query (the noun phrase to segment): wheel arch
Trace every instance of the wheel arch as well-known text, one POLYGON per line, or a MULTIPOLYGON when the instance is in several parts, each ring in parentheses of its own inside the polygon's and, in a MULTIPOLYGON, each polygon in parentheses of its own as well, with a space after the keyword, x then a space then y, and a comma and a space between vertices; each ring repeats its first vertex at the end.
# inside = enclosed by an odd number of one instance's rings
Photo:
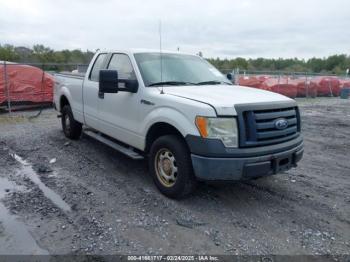
POLYGON ((59 106, 60 111, 62 111, 63 107, 67 105, 71 106, 70 105, 70 103, 66 95, 62 94, 64 95, 61 95, 59 102, 59 104, 60 108, 59 106))
POLYGON ((145 144, 145 152, 148 153, 153 142, 158 138, 162 136, 169 135, 175 135, 183 139, 186 145, 188 146, 186 141, 184 137, 180 131, 175 127, 173 125, 166 122, 158 122, 151 125, 147 132, 145 144))

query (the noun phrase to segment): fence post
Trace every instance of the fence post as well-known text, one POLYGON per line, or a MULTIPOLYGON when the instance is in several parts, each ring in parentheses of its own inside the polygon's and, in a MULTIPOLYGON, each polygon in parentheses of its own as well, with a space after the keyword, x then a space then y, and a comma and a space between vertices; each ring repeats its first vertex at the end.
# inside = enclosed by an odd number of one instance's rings
POLYGON ((305 94, 306 98, 309 98, 309 89, 308 76, 306 71, 305 73, 305 81, 304 85, 305 89, 305 94))
POLYGON ((9 114, 11 114, 11 107, 10 94, 10 90, 9 90, 10 88, 8 82, 7 69, 7 65, 5 60, 4 62, 4 85, 6 86, 4 86, 6 90, 7 101, 8 109, 9 114))
POLYGON ((44 85, 45 75, 44 68, 44 64, 42 64, 42 69, 41 67, 42 72, 41 85, 41 101, 43 104, 44 100, 44 85))
POLYGON ((331 80, 332 80, 329 76, 330 81, 329 79, 328 85, 330 92, 331 97, 333 97, 333 94, 331 80))

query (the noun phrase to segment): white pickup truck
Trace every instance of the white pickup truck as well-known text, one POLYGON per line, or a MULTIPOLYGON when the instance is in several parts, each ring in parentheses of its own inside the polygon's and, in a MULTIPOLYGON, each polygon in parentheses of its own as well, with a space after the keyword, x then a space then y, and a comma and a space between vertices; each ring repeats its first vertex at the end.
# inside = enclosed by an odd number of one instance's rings
POLYGON ((78 139, 82 132, 116 149, 134 159, 148 157, 150 172, 158 189, 168 197, 177 198, 183 197, 193 191, 198 180, 211 181, 229 181, 250 179, 275 174, 295 167, 303 154, 303 141, 300 131, 301 127, 299 110, 295 101, 282 95, 257 89, 234 85, 229 81, 230 75, 224 76, 214 67, 201 57, 177 52, 161 52, 134 50, 100 51, 96 53, 89 66, 85 76, 57 74, 54 92, 54 103, 61 116, 64 134, 70 139, 78 139))

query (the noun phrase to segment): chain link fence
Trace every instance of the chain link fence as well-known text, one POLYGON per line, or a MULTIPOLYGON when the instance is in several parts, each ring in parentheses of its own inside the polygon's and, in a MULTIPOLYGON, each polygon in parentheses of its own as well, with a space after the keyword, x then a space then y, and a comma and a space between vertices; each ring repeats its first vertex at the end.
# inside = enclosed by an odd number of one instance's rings
POLYGON ((271 71, 264 71, 242 70, 237 68, 235 69, 218 69, 224 74, 230 73, 233 77, 232 82, 237 85, 247 86, 283 94, 292 98, 299 97, 335 97, 341 95, 343 89, 350 89, 350 79, 349 75, 340 76, 333 74, 302 72, 271 71))
MULTIPOLYGON (((0 111, 11 112, 16 110, 37 107, 52 106, 53 97, 54 79, 53 74, 59 72, 72 73, 82 75, 86 72, 88 65, 84 64, 26 63, 15 63, 0 61, 0 111)), ((298 97, 315 97, 324 96, 333 97, 341 95, 342 90, 350 88, 350 78, 347 76, 338 76, 330 74, 318 74, 306 72, 261 71, 254 71, 235 69, 219 69, 224 74, 231 73, 233 76, 232 82, 237 85, 247 86, 279 93, 293 98, 298 97)))

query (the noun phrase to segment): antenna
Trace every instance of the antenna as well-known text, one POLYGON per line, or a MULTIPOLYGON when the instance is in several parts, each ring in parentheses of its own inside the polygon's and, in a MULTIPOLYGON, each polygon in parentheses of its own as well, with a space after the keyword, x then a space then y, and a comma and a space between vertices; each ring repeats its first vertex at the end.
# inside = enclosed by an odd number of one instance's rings
MULTIPOLYGON (((160 81, 163 82, 163 69, 162 52, 162 27, 161 20, 159 20, 159 39, 160 55, 160 81)), ((163 88, 163 84, 161 87, 161 92, 159 93, 164 94, 163 88)))

